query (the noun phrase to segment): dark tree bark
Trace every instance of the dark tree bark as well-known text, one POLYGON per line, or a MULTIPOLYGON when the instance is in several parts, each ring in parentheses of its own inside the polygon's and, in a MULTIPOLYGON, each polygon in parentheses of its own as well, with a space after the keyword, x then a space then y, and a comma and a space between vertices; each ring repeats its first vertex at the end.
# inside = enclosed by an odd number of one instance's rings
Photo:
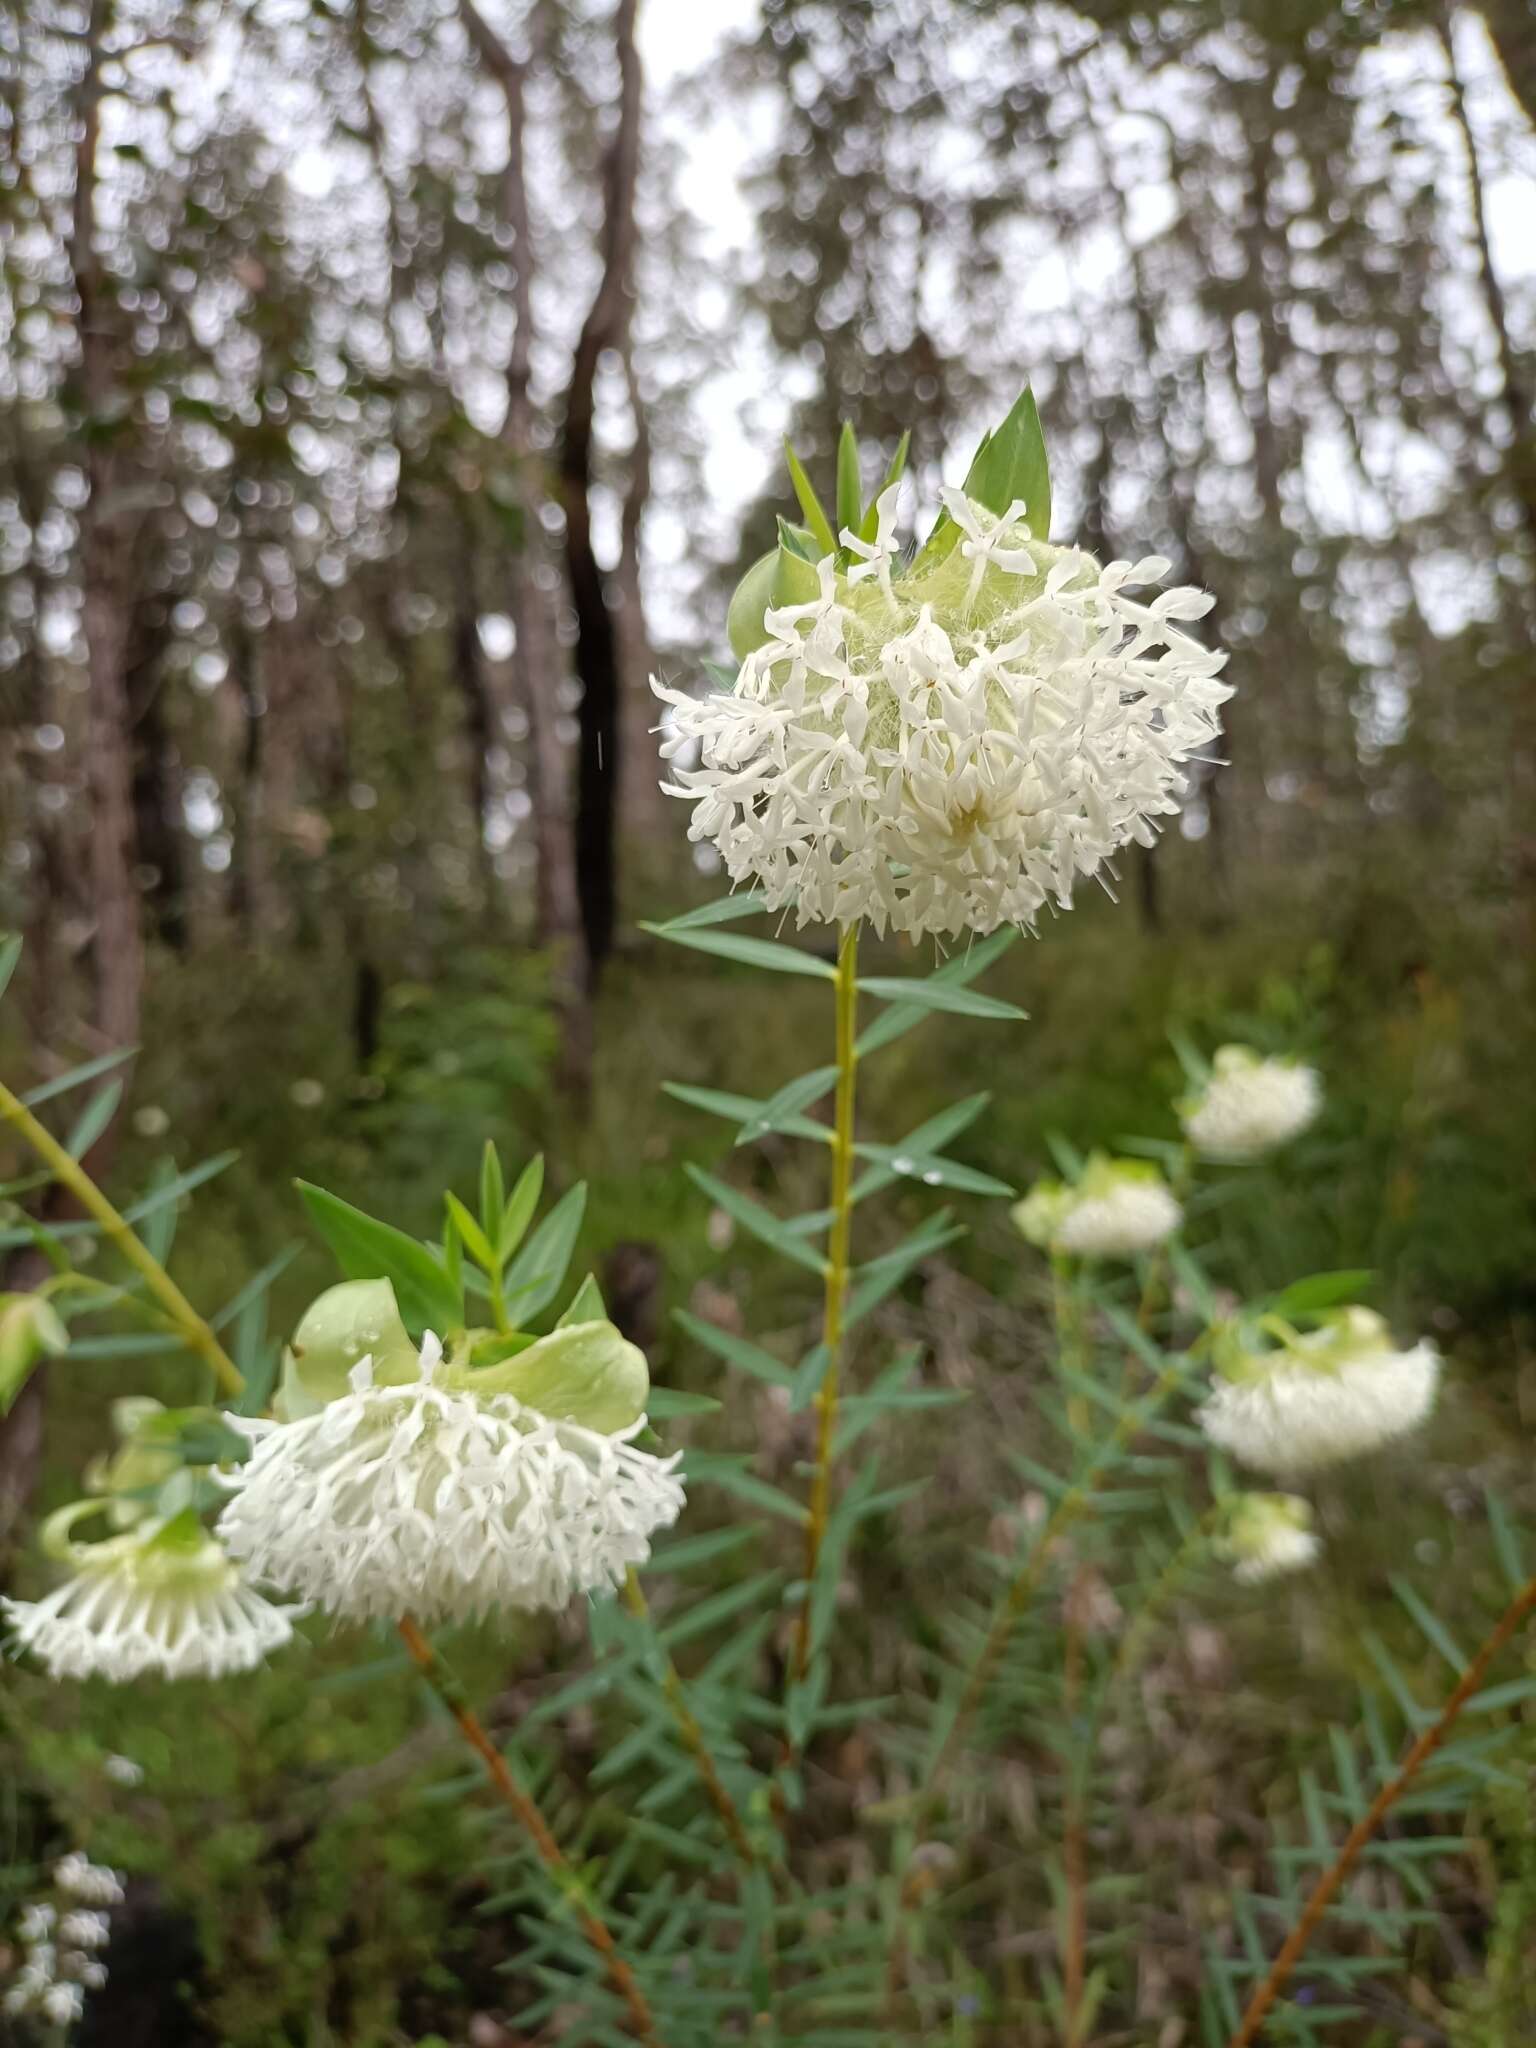
POLYGON ((577 619, 576 668, 582 685, 577 772, 576 875, 589 989, 594 988, 613 945, 617 908, 616 851, 617 794, 620 783, 620 653, 613 611, 592 544, 590 508, 596 375, 602 351, 625 352, 631 321, 640 136, 642 72, 635 36, 637 0, 618 0, 613 20, 621 83, 614 131, 604 159, 603 272, 578 340, 567 397, 560 465, 567 570, 577 619))
POLYGON ((128 695, 133 734, 132 759, 132 795, 135 840, 142 903, 153 923, 154 936, 180 954, 186 950, 188 939, 185 894, 185 842, 179 819, 180 779, 164 713, 164 680, 160 665, 169 631, 165 607, 157 605, 152 620, 136 623, 128 664, 128 695))
POLYGON ((1481 10, 1511 89, 1529 119, 1536 124, 1536 10, 1529 0, 1483 0, 1481 10))

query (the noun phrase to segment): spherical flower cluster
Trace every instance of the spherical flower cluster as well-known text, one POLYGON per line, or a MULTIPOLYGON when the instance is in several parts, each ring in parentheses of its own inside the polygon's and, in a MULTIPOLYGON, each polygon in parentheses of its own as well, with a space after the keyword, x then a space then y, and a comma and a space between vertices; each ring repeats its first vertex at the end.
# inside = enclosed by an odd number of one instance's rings
POLYGON ((93 1864, 81 1851, 71 1851, 58 1861, 52 1873, 55 1886, 66 1895, 90 1905, 109 1906, 123 1902, 124 1892, 121 1876, 111 1867, 93 1864))
POLYGON ((1238 1162, 1253 1159, 1289 1141, 1314 1122, 1321 1105, 1321 1085, 1317 1071, 1291 1060, 1261 1057, 1245 1047, 1230 1044, 1217 1050, 1210 1077, 1202 1092, 1179 1105, 1185 1134, 1199 1152, 1217 1161, 1238 1162))
MULTIPOLYGON (((292 1637, 292 1609, 275 1608, 250 1588, 225 1551, 188 1510, 168 1518, 149 1521, 120 1536, 89 1545, 64 1542, 63 1553, 76 1568, 65 1582, 34 1603, 0 1599, 0 1608, 11 1628, 13 1651, 33 1654, 55 1678, 83 1679, 94 1675, 125 1683, 153 1674, 169 1678, 212 1678, 251 1669, 292 1637)), ((62 1511, 66 1534, 69 1521, 104 1504, 90 1501, 62 1511)))
POLYGON ((429 1335, 421 1351, 419 1376, 407 1382, 376 1385, 368 1358, 350 1370, 350 1390, 299 1421, 241 1421, 253 1447, 219 1523, 220 1535, 259 1584, 295 1592, 343 1621, 395 1620, 408 1613, 425 1622, 478 1618, 497 1608, 561 1608, 576 1594, 614 1587, 649 1556, 651 1534, 674 1521, 685 1503, 675 1455, 663 1460, 634 1447, 644 1417, 610 1433, 540 1412, 506 1392, 481 1392, 467 1376, 440 1377, 441 1345, 429 1335))
POLYGON ((1068 1184, 1051 1181, 1039 1182, 1012 1211, 1016 1226, 1029 1242, 1054 1252, 1079 1257, 1132 1257, 1155 1248, 1178 1230, 1183 1212, 1159 1170, 1148 1162, 1110 1159, 1097 1153, 1090 1158, 1075 1182, 1068 1184))
POLYGON ((1371 1310, 1355 1307, 1334 1313, 1320 1328, 1270 1349, 1229 1346, 1219 1366, 1223 1378, 1199 1412, 1199 1422, 1210 1440, 1249 1467, 1280 1474, 1318 1469, 1364 1454, 1418 1426, 1431 1412, 1441 1363, 1434 1345, 1424 1340, 1404 1352, 1394 1348, 1386 1322, 1371 1310))
POLYGON ((1312 1529, 1311 1504, 1298 1496, 1280 1493, 1245 1493, 1230 1501, 1218 1549, 1233 1566, 1234 1576, 1240 1583, 1255 1584, 1308 1568, 1321 1553, 1321 1542, 1312 1529))
POLYGON ((734 690, 702 699, 653 683, 670 712, 661 753, 674 762, 698 746, 699 766, 676 768, 668 792, 695 801, 689 837, 715 844, 732 879, 758 884, 772 909, 793 906, 798 923, 868 921, 880 932, 952 934, 1031 924, 1047 903, 1069 907, 1077 878, 1096 875, 1126 843, 1154 844, 1158 819, 1177 812, 1187 764, 1213 742, 1229 687, 1217 679, 1226 657, 1203 648, 1181 628, 1213 602, 1195 588, 1171 588, 1144 602, 1126 594, 1169 573, 1161 557, 1100 566, 1089 554, 1032 536, 1018 501, 997 518, 955 490, 942 494, 959 542, 925 571, 923 556, 903 576, 895 550, 895 487, 878 500, 878 540, 866 545, 844 531, 844 548, 865 558, 844 574, 830 555, 817 566, 815 596, 765 610, 766 641, 746 657, 734 690))

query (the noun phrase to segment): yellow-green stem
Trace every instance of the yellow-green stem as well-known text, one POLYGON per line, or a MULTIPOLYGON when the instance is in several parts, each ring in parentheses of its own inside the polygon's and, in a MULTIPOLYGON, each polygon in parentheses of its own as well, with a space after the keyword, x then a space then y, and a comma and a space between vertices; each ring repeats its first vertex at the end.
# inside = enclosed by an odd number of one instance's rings
POLYGON ((207 1322, 198 1313, 163 1267, 71 1154, 13 1093, 0 1084, 0 1116, 17 1130, 48 1167, 55 1180, 69 1191, 85 1212, 96 1221, 127 1262, 139 1272, 189 1346, 209 1366, 224 1391, 233 1396, 242 1392, 245 1380, 207 1322))
POLYGON ((852 923, 841 932, 835 981, 837 1078, 831 1154, 830 1223, 826 1263, 822 1342, 827 1362, 817 1398, 817 1453, 807 1521, 805 1574, 806 1595, 801 1609, 795 1647, 796 1676, 804 1676, 810 1659, 811 1589, 815 1579, 829 1516, 844 1325, 849 1284, 857 1059, 856 1042, 858 926, 852 923))
MULTIPOLYGON (((745 1864, 754 1865, 761 1860, 734 1801, 723 1784, 699 1724, 688 1703, 684 1684, 669 1654, 660 1649, 663 1691, 684 1743, 696 1765, 707 1796, 720 1819, 733 1846, 745 1864)), ((654 1627, 648 1603, 636 1572, 630 1568, 623 1587, 624 1599, 632 1615, 650 1629, 654 1627)))

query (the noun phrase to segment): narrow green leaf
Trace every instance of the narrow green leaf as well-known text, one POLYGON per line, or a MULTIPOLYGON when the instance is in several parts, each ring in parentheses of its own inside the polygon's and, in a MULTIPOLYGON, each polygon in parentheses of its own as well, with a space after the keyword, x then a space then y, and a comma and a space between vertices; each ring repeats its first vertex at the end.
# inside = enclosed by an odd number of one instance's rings
POLYGON ((462 1322, 462 1299, 453 1289, 448 1274, 425 1246, 398 1229, 368 1215, 320 1187, 301 1180, 296 1185, 312 1219, 347 1279, 387 1278, 393 1285, 402 1318, 414 1336, 429 1328, 444 1332, 462 1322))
POLYGON ((587 1198, 586 1183, 577 1183, 561 1198, 528 1240, 505 1274, 507 1292, 519 1291, 519 1318, 532 1318, 560 1292, 581 1229, 587 1198))
POLYGON ((1016 1006, 935 976, 921 981, 881 977, 860 980, 861 991, 885 1002, 951 1014, 997 1020, 1025 1020, 1028 1014, 1016 1006))
POLYGON ((519 1175, 510 1198, 503 1207, 500 1225, 495 1241, 500 1263, 504 1265, 520 1243, 535 1212, 542 1192, 544 1175, 543 1155, 536 1155, 519 1175))
POLYGON ((498 1243, 505 1204, 505 1189, 502 1167, 494 1141, 487 1140, 482 1153, 480 1181, 480 1221, 486 1237, 492 1245, 498 1243))
POLYGON ((862 523, 863 512, 858 442, 852 424, 844 421, 840 434, 837 455, 836 515, 839 536, 844 529, 857 533, 862 523))
POLYGON ((813 533, 822 556, 834 553, 837 547, 837 537, 802 464, 786 437, 783 445, 787 465, 806 527, 813 533))
POLYGON ((1270 1299, 1270 1311, 1289 1319, 1321 1312, 1342 1304, 1356 1302, 1369 1289, 1376 1277, 1372 1269, 1349 1269, 1313 1275, 1292 1283, 1270 1299))
POLYGON ((79 1160, 86 1155, 108 1127, 116 1113, 123 1096, 123 1081, 115 1080, 102 1089, 87 1105, 67 1138, 66 1147, 72 1158, 79 1160))
POLYGON ((887 1167, 899 1178, 915 1179, 926 1185, 981 1195, 1012 1197, 1017 1190, 1001 1180, 931 1153, 912 1152, 903 1147, 859 1144, 853 1148, 859 1157, 887 1167))
POLYGON ((33 1108, 111 1071, 133 1057, 138 1048, 126 1047, 101 1055, 58 1076, 26 1093, 21 1099, 27 1107, 33 1108))
POLYGON ((793 1412, 803 1412, 818 1394, 829 1370, 831 1355, 827 1345, 819 1343, 808 1351, 797 1369, 793 1380, 790 1405, 793 1412))
POLYGON ((600 1286, 595 1276, 588 1273, 557 1321, 556 1328, 564 1328, 585 1322, 607 1322, 607 1312, 600 1286))
MULTIPOLYGON (((787 1121, 805 1122, 800 1113, 830 1092, 837 1085, 838 1067, 830 1064, 800 1076, 786 1084, 764 1103, 758 1112, 746 1120, 735 1141, 738 1146, 785 1127, 787 1121)), ((830 1141, 831 1134, 824 1125, 815 1124, 814 1128, 818 1135, 830 1141)))
POLYGON ((0 999, 4 996, 22 954, 23 942, 19 935, 9 934, 0 939, 0 999))
POLYGON ((1411 1583, 1398 1574, 1390 1574, 1388 1582, 1394 1594, 1426 1638, 1459 1676, 1465 1672, 1468 1659, 1444 1626, 1423 1601, 1411 1583))
POLYGON ((706 1563, 712 1563, 753 1541, 757 1532, 751 1524, 735 1524, 729 1527, 653 1547, 648 1562, 640 1569, 648 1571, 682 1572, 706 1563))
POLYGON ((491 1274, 499 1271, 499 1263, 491 1244, 482 1228, 463 1202, 450 1191, 445 1191, 444 1200, 447 1213, 459 1239, 484 1272, 491 1274))
POLYGON ((1526 1584, 1528 1576, 1519 1539, 1509 1514, 1501 1499, 1490 1490, 1485 1497, 1491 1537, 1501 1569, 1512 1592, 1518 1592, 1526 1584))
POLYGON ((746 1469, 747 1461, 744 1455, 699 1451, 690 1446, 684 1456, 684 1471, 690 1483, 714 1484, 755 1505, 761 1506, 797 1524, 803 1524, 806 1518, 806 1507, 746 1469))
POLYGON ((785 1257, 820 1277, 825 1271, 825 1259, 788 1230, 781 1221, 755 1201, 689 1162, 684 1169, 696 1185, 722 1209, 755 1236, 785 1257))
POLYGON ((796 947, 743 935, 696 928, 672 929, 642 922, 641 929, 690 948, 745 965, 826 980, 835 980, 835 968, 832 963, 796 947))
POLYGON ((647 1397, 647 1411, 651 1421, 675 1419, 718 1412, 723 1404, 717 1399, 700 1394, 652 1386, 647 1397))
POLYGON ((672 938, 680 931, 734 921, 767 909, 767 898, 763 891, 746 890, 731 894, 679 915, 650 928, 657 937, 672 938))
POLYGON ((791 1369, 751 1342, 682 1310, 673 1312, 676 1323, 698 1343, 728 1364, 754 1378, 769 1384, 787 1388, 793 1384, 794 1375, 791 1369))
MULTIPOLYGON (((1019 933, 1010 928, 993 934, 972 946, 937 970, 929 979, 962 986, 970 983, 1016 942, 1019 933)), ((860 1036, 857 1045, 859 1056, 866 1057, 922 1023, 933 1011, 908 1000, 903 1000, 886 1010, 860 1036)))

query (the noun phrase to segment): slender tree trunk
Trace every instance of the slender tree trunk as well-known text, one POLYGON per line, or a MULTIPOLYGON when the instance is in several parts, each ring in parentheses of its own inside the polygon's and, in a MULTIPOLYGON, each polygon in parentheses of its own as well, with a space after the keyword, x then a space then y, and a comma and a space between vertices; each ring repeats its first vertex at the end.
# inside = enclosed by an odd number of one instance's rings
POLYGON ((612 582, 617 601, 615 610, 620 691, 619 817, 623 835, 637 843, 661 836, 665 804, 660 791, 660 764, 653 732, 659 707, 649 684, 654 665, 643 601, 641 547, 643 518, 650 491, 650 442, 648 422, 634 365, 632 344, 626 351, 626 373, 635 433, 621 523, 620 557, 612 582))
POLYGON ((616 923, 616 797, 620 779, 620 679, 618 638, 604 580, 593 550, 590 513, 596 373, 602 351, 626 349, 633 301, 635 203, 639 158, 642 73, 635 35, 637 0, 618 0, 613 20, 622 87, 615 125, 604 163, 603 269, 577 343, 568 392, 560 464, 567 569, 577 620, 576 665, 582 688, 579 722, 576 870, 589 987, 594 987, 612 947, 616 923))
POLYGON ((508 159, 501 182, 501 216, 512 242, 514 328, 506 375, 507 410, 502 437, 517 474, 523 520, 522 540, 510 563, 508 602, 515 637, 514 670, 529 728, 529 769, 536 853, 536 916, 540 939, 556 951, 558 992, 567 1011, 567 1031, 582 1032, 580 978, 576 962, 581 920, 566 797, 566 767, 558 731, 561 666, 550 585, 554 574, 539 513, 544 499, 540 458, 534 446, 531 365, 535 335, 532 304, 533 247, 525 168, 525 103, 528 60, 516 56, 487 23, 472 0, 459 0, 459 15, 476 54, 502 92, 508 119, 508 159))
POLYGON ((474 857, 480 878, 485 916, 494 917, 497 905, 497 882, 487 834, 490 807, 489 756, 497 728, 497 709, 482 654, 479 633, 479 609, 475 572, 475 533, 468 517, 463 521, 461 546, 458 553, 451 665, 463 706, 468 775, 468 792, 475 840, 474 857))
POLYGON ((1481 10, 1510 87, 1529 120, 1536 125, 1536 10, 1529 0, 1483 0, 1481 10))
POLYGON ((128 664, 128 692, 132 730, 132 792, 135 846, 142 879, 141 900, 152 918, 155 937, 181 954, 187 947, 184 837, 179 820, 180 780, 164 713, 164 678, 160 663, 165 649, 168 620, 159 606, 153 622, 134 633, 128 664))

